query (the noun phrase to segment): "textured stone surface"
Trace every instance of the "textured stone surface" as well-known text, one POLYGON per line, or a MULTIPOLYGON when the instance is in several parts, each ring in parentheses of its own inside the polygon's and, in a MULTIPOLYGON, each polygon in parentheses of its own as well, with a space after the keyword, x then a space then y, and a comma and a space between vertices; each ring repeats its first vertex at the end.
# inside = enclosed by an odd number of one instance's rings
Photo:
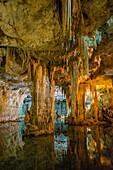
POLYGON ((43 1, 40 0, 36 1, 28 0, 24 1, 14 0, 8 0, 10 1, 0 2, 0 25, 2 37, 1 41, 1 45, 10 46, 19 46, 25 48, 37 48, 43 50, 45 50, 49 48, 53 48, 57 40, 60 35, 61 29, 60 25, 58 21, 58 13, 56 9, 56 6, 53 0, 43 1))
POLYGON ((98 29, 98 27, 105 23, 107 22, 105 21, 108 21, 110 17, 113 12, 112 9, 113 5, 111 1, 105 0, 93 0, 89 1, 83 0, 82 4, 82 8, 83 16, 85 20, 84 25, 85 23, 85 34, 88 34, 89 32, 89 35, 93 33, 94 30, 98 29))
MULTIPOLYGON (((12 86, 4 85, 0 85, 0 122, 2 122, 14 120, 18 119, 20 117, 24 116, 22 107, 23 105, 23 101, 31 91, 29 87, 26 86, 26 87, 19 87, 19 84, 15 85, 13 84, 12 86)), ((25 84, 23 85, 25 86, 25 84)))

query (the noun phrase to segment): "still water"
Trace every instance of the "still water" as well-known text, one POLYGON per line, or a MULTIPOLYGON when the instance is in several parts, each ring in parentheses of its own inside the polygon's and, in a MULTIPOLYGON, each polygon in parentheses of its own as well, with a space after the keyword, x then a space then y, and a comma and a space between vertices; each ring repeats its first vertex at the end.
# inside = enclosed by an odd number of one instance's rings
POLYGON ((11 122, 0 124, 0 170, 55 170, 59 170, 63 169, 68 170, 74 169, 79 170, 88 170, 88 169, 92 170, 96 169, 109 170, 113 169, 113 130, 112 126, 110 127, 94 126, 96 127, 87 127, 73 126, 69 127, 62 122, 59 118, 55 122, 55 131, 54 135, 35 137, 24 137, 24 126, 23 121, 15 123, 11 122))

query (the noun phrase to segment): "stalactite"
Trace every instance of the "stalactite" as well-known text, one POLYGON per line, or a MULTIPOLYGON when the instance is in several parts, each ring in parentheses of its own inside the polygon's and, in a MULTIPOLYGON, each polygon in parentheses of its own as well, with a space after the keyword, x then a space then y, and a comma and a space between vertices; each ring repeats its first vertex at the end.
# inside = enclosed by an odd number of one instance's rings
POLYGON ((29 60, 28 74, 29 80, 31 80, 31 64, 29 60))
POLYGON ((86 74, 89 78, 89 61, 88 52, 88 48, 86 43, 84 39, 84 74, 86 74))
POLYGON ((13 62, 15 62, 15 48, 13 48, 13 62))
POLYGON ((24 55, 25 61, 27 60, 27 56, 26 51, 24 51, 24 55))
POLYGON ((22 65, 22 69, 23 67, 24 69, 25 59, 23 59, 22 65))
POLYGON ((66 42, 66 52, 68 52, 68 42, 66 42))
POLYGON ((11 51, 10 47, 7 47, 6 60, 5 71, 6 69, 6 75, 8 75, 11 67, 11 51))
POLYGON ((54 78, 55 69, 57 68, 54 67, 52 72, 52 76, 50 77, 52 77, 51 84, 50 97, 51 95, 51 100, 52 114, 51 112, 52 120, 52 127, 51 127, 54 131, 54 114, 55 100, 55 90, 54 85, 55 87, 55 82, 53 78, 54 78))
POLYGON ((63 18, 63 36, 65 36, 66 30, 66 0, 63 0, 62 2, 63 10, 62 8, 63 18))
POLYGON ((39 85, 41 85, 42 72, 42 66, 40 65, 38 69, 37 79, 39 80, 39 85))
POLYGON ((71 7, 72 3, 71 5, 71 0, 68 0, 69 12, 69 20, 68 18, 69 26, 69 39, 72 40, 71 33, 71 7))
POLYGON ((27 60, 27 64, 28 63, 27 56, 25 51, 23 51, 23 57, 22 68, 24 68, 26 60, 27 60))
POLYGON ((82 64, 82 73, 84 76, 84 40, 82 36, 81 41, 81 47, 80 52, 82 64))
POLYGON ((82 34, 82 30, 84 29, 84 19, 82 11, 81 12, 81 23, 82 29, 81 27, 81 32, 82 34))
POLYGON ((66 32, 68 29, 68 0, 66 0, 66 19, 65 17, 66 21, 66 32))
POLYGON ((33 61, 33 77, 35 77, 36 73, 36 67, 39 65, 33 61))
POLYGON ((97 49, 97 45, 96 36, 94 36, 94 48, 97 49))
MULTIPOLYGON (((27 62, 28 64, 31 59, 31 57, 30 52, 27 52, 27 56, 26 60, 27 58, 27 62)), ((25 57, 26 57, 26 56, 25 55, 25 57)))

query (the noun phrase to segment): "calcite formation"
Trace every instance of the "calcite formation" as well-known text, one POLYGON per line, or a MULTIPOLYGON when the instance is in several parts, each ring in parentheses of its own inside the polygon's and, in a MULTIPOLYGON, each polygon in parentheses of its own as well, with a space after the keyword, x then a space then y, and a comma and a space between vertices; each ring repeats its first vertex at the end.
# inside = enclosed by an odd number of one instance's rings
MULTIPOLYGON (((69 118, 69 122, 75 124, 80 118, 82 121, 87 119, 85 100, 86 93, 90 85, 90 90, 92 93, 92 101, 91 111, 93 110, 92 116, 97 122, 99 118, 99 113, 101 114, 102 107, 98 109, 98 90, 97 85, 98 76, 103 75, 103 81, 99 81, 103 83, 108 77, 113 75, 113 65, 112 61, 113 53, 112 45, 113 37, 113 4, 111 0, 95 0, 90 1, 84 0, 51 0, 45 1, 37 0, 1 0, 0 3, 0 69, 0 81, 6 83, 10 80, 11 82, 22 81, 25 85, 25 81, 32 82, 32 106, 30 112, 30 114, 26 112, 25 122, 26 126, 26 134, 32 134, 36 135, 48 133, 52 133, 54 129, 54 109, 55 91, 54 86, 56 85, 62 88, 62 93, 66 94, 67 110, 69 111, 71 107, 71 112, 69 118), (92 81, 95 79, 96 84, 92 81)), ((112 86, 111 88, 111 97, 112 95, 112 86)))
MULTIPOLYGON (((43 62, 43 66, 39 65, 36 67, 34 80, 33 80, 32 99, 32 106, 30 115, 27 113, 26 113, 25 122, 26 127, 27 125, 26 134, 32 134, 37 135, 49 133, 53 133, 54 131, 54 112, 55 96, 54 81, 53 79, 54 69, 49 78, 48 73, 48 71, 44 63, 43 62), (49 79, 50 77, 50 81, 49 79)), ((27 112, 27 110, 25 111, 27 112)))

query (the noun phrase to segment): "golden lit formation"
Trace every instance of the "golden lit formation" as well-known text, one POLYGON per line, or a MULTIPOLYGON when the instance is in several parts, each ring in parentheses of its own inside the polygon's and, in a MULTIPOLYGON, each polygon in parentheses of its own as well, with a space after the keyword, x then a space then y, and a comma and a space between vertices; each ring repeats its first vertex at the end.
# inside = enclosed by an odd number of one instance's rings
POLYGON ((0 169, 7 170, 19 169, 20 170, 37 169, 42 170, 49 169, 56 170, 64 169, 68 170, 99 169, 107 170, 113 169, 113 116, 113 4, 112 0, 0 0, 0 137, 1 156, 0 159, 0 169))

